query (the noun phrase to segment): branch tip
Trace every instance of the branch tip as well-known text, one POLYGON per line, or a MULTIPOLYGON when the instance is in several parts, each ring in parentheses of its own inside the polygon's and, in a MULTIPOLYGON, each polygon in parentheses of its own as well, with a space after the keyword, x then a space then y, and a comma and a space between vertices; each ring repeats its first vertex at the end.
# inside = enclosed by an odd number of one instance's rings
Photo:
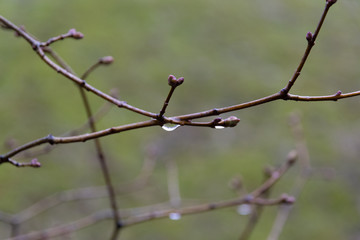
POLYGON ((176 87, 180 85, 184 82, 184 77, 180 77, 179 79, 175 79, 177 78, 173 75, 169 75, 168 80, 168 84, 172 87, 176 87))
POLYGON ((99 59, 99 61, 100 64, 108 65, 112 63, 114 60, 115 59, 111 56, 106 56, 99 59))
POLYGON ((77 39, 81 39, 85 36, 80 32, 76 31, 76 30, 77 29, 73 28, 71 29, 70 29, 68 33, 72 38, 77 39))
POLYGON ((287 204, 291 204, 295 203, 296 199, 294 196, 290 196, 287 194, 282 194, 281 198, 281 202, 287 204))
POLYGON ((326 2, 330 7, 338 1, 336 0, 326 0, 326 2))

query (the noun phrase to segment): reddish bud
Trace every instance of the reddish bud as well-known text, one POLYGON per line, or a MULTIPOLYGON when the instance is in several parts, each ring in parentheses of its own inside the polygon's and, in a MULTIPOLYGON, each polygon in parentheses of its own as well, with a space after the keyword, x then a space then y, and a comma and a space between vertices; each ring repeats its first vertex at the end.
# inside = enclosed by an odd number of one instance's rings
POLYGON ((180 77, 177 81, 179 86, 180 85, 184 82, 184 77, 180 77))
POLYGON ((177 78, 173 75, 169 75, 168 80, 168 84, 172 87, 176 87, 180 85, 184 82, 184 78, 182 77, 178 78, 180 79, 175 79, 177 78))
POLYGON ((106 64, 111 64, 114 60, 115 59, 111 56, 107 56, 103 57, 99 59, 99 63, 104 64, 108 65, 106 64))
POLYGON ((313 34, 310 32, 309 31, 306 35, 306 39, 309 43, 312 42, 313 38, 313 34))
POLYGON ((341 96, 342 92, 342 91, 339 90, 335 95, 336 96, 341 96))

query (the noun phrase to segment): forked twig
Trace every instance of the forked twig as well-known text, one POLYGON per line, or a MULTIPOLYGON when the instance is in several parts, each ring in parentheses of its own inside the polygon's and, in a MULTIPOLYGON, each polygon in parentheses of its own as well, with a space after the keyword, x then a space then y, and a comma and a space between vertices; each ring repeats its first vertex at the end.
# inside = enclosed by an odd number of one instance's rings
MULTIPOLYGON (((360 95, 360 91, 356 91, 351 93, 342 93, 339 90, 335 95, 307 97, 294 95, 289 93, 291 88, 297 79, 309 55, 325 19, 330 8, 336 1, 334 0, 327 0, 324 10, 314 33, 307 33, 306 37, 308 44, 304 54, 293 76, 285 87, 277 93, 259 99, 231 106, 220 108, 215 108, 210 110, 189 114, 171 117, 167 117, 163 116, 173 91, 169 93, 167 100, 159 114, 152 113, 132 106, 122 101, 120 101, 104 93, 85 82, 85 80, 77 77, 52 61, 46 56, 43 48, 44 44, 36 40, 20 28, 4 18, 0 15, 0 22, 8 28, 14 30, 17 34, 21 36, 30 43, 38 54, 50 67, 71 80, 83 88, 112 103, 118 106, 148 117, 152 118, 151 120, 115 127, 95 132, 90 134, 61 138, 50 135, 46 137, 28 143, 0 156, 0 164, 8 162, 8 158, 13 156, 18 153, 39 145, 45 143, 56 144, 60 144, 84 141, 130 130, 158 125, 163 126, 166 122, 183 126, 199 126, 214 127, 214 122, 200 123, 202 122, 191 122, 194 119, 217 115, 238 110, 256 106, 277 100, 312 101, 336 101, 336 100, 360 95)), ((234 121, 231 121, 230 127, 236 125, 238 118, 234 121)))
MULTIPOLYGON (((231 207, 246 203, 251 204, 268 206, 281 204, 283 203, 292 204, 296 200, 291 196, 283 195, 275 199, 263 199, 258 197, 269 189, 279 180, 296 161, 297 156, 296 152, 293 151, 288 154, 287 159, 277 170, 273 171, 270 177, 259 187, 246 196, 241 198, 238 198, 211 203, 197 205, 176 209, 169 209, 154 211, 150 211, 146 213, 128 217, 127 219, 123 219, 122 223, 122 227, 127 227, 144 222, 157 219, 168 218, 170 214, 174 212, 174 211, 182 216, 194 214, 231 207)), ((110 210, 103 210, 76 221, 42 231, 37 232, 33 232, 7 239, 8 240, 34 240, 41 239, 45 236, 48 238, 60 236, 67 234, 92 225, 101 221, 114 218, 110 210)))

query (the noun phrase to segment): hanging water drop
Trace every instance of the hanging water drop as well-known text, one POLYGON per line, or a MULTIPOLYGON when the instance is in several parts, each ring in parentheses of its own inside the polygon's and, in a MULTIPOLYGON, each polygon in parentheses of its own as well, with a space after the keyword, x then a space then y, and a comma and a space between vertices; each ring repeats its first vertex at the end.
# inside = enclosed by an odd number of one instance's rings
POLYGON ((166 131, 173 131, 179 127, 181 126, 179 125, 168 123, 165 124, 161 127, 166 131))
POLYGON ((252 210, 251 205, 247 204, 242 204, 238 206, 237 210, 238 214, 243 215, 248 215, 250 214, 252 210))
POLYGON ((181 218, 181 214, 176 212, 173 212, 169 214, 169 218, 172 220, 180 220, 181 218))
POLYGON ((225 127, 220 125, 218 125, 214 127, 216 128, 214 129, 224 129, 225 127))

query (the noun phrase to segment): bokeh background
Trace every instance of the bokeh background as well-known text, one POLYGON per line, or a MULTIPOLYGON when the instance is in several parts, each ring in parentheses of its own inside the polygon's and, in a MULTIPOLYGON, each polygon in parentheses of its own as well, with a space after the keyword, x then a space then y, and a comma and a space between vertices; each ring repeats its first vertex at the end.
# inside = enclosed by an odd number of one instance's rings
MULTIPOLYGON (((168 91, 167 78, 169 74, 185 77, 185 83, 176 90, 167 112, 167 116, 190 113, 240 103, 269 95, 284 87, 297 65, 306 46, 305 33, 314 30, 324 7, 325 0, 288 1, 284 0, 221 1, 209 0, 124 0, 120 1, 66 0, 59 1, 39 0, 1 0, 0 14, 18 25, 24 25, 31 34, 44 41, 74 28, 84 33, 85 38, 77 41, 69 39, 57 43, 52 46, 77 73, 81 74, 101 56, 112 55, 116 61, 110 66, 99 69, 90 76, 89 83, 107 93, 115 87, 121 99, 133 105, 152 112, 159 112, 168 91)), ((132 181, 138 174, 150 151, 155 151, 156 166, 147 185, 135 191, 118 195, 117 200, 121 209, 126 209, 168 202, 168 162, 176 163, 183 204, 214 201, 237 197, 227 184, 235 176, 241 176, 246 187, 250 192, 263 182, 263 169, 267 166, 276 166, 283 162, 288 152, 295 148, 295 141, 288 123, 290 115, 295 112, 301 116, 313 171, 294 207, 280 239, 360 239, 360 193, 359 186, 360 126, 359 97, 335 102, 300 102, 278 101, 229 114, 241 118, 239 125, 234 129, 219 130, 182 127, 170 133, 158 127, 133 131, 106 137, 102 139, 111 170, 113 181, 116 186, 132 181)), ((42 62, 23 39, 15 38, 13 32, 0 30, 0 138, 3 143, 1 153, 8 151, 9 144, 21 144, 51 134, 56 136, 82 125, 86 120, 78 90, 73 83, 57 74, 42 62)), ((311 55, 292 93, 303 95, 322 95, 333 94, 339 90, 346 92, 360 90, 360 3, 356 0, 339 0, 330 12, 311 55)), ((43 166, 38 169, 25 168, 19 169, 7 164, 0 165, 0 210, 9 213, 17 213, 43 198, 61 191, 104 184, 92 142, 57 146, 51 153, 37 157, 43 166)), ((248 217, 239 215, 235 207, 184 217, 177 221, 166 219, 153 221, 126 228, 122 233, 122 239, 237 239, 245 225, 248 217)), ((43 229, 74 220, 109 207, 107 198, 102 198, 61 204, 24 223, 20 229, 22 233, 43 229)), ((98 124, 98 129, 144 120, 144 117, 113 107, 98 124)), ((105 221, 70 235, 67 239, 103 239, 108 236, 113 223, 105 221)), ((277 207, 267 207, 251 239, 267 239, 276 215, 277 207)), ((296 165, 273 190, 272 197, 290 191, 300 168, 296 165)), ((0 222, 0 238, 4 239, 10 235, 10 226, 0 222)), ((90 94, 91 103, 94 110, 104 105, 102 100, 90 94)))

